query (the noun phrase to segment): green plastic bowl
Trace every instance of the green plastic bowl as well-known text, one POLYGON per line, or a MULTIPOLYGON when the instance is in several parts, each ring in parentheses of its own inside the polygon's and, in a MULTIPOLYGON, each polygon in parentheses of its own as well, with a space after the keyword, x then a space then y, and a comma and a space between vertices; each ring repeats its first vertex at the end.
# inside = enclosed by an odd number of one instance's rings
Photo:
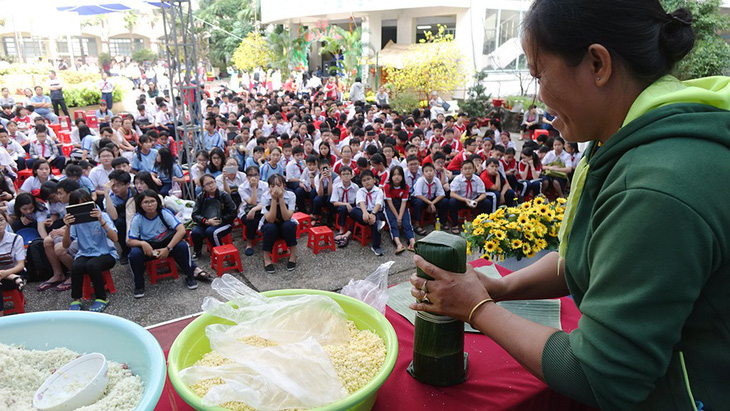
MULTIPOLYGON (((301 289, 267 291, 262 294, 268 297, 305 294, 324 295, 332 298, 342 307, 348 317, 360 330, 371 330, 377 334, 383 339, 387 352, 384 364, 381 369, 370 382, 356 392, 339 401, 330 404, 317 410, 370 410, 376 401, 378 389, 382 386, 394 368, 398 352, 398 341, 395 331, 392 326, 382 314, 367 304, 348 296, 326 291, 301 289)), ((202 404, 202 398, 193 392, 179 377, 179 371, 191 366, 211 350, 208 339, 205 334, 205 326, 212 324, 234 324, 231 322, 205 313, 187 326, 174 341, 168 355, 168 375, 173 386, 182 399, 189 405, 198 410, 226 410, 220 407, 208 407, 202 404)))

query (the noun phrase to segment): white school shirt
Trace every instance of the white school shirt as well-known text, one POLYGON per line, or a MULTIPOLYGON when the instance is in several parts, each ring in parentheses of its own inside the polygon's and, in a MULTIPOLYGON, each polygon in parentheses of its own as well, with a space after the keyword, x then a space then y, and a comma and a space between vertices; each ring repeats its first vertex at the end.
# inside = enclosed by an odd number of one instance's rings
MULTIPOLYGON (((310 173, 309 169, 305 167, 300 177, 300 182, 304 184, 305 187, 311 190, 312 188, 310 177, 310 173)), ((313 172, 315 175, 315 180, 316 182, 316 178, 319 174, 318 169, 313 172)))
POLYGON ((363 187, 358 190, 356 198, 356 204, 358 205, 364 202, 366 206, 366 211, 371 212, 378 203, 381 207, 381 212, 384 205, 384 197, 382 189, 376 186, 375 186, 369 191, 363 187))
POLYGON ((9 155, 11 159, 16 160, 19 158, 25 158, 26 153, 22 145, 15 140, 11 138, 8 139, 8 144, 1 146, 6 150, 9 155))
POLYGON ((332 194, 330 200, 332 202, 339 202, 348 203, 354 206, 356 201, 358 190, 361 188, 356 184, 351 181, 349 185, 346 189, 341 181, 337 181, 333 186, 332 194))
MULTIPOLYGON (((320 183, 321 178, 321 174, 318 173, 315 177, 314 180, 314 185, 313 189, 315 189, 316 190, 320 183)), ((339 180, 339 176, 338 176, 332 172, 331 176, 333 187, 334 189, 334 184, 335 184, 340 181, 339 180)), ((323 190, 328 190, 328 186, 326 182, 323 186, 323 190)))
POLYGON ((287 183, 293 179, 300 179, 306 167, 303 160, 299 162, 292 160, 287 164, 286 169, 286 177, 287 183))
POLYGON ((559 159, 567 167, 573 167, 572 159, 570 154, 563 150, 559 156, 555 155, 555 150, 552 150, 546 154, 542 161, 542 165, 546 166, 554 162, 559 159))
POLYGON ((422 171, 420 166, 415 175, 406 167, 404 170, 405 181, 409 188, 411 194, 413 194, 414 189, 416 183, 421 176, 422 178, 422 171))
MULTIPOLYGON (((245 182, 247 182, 246 174, 242 172, 237 171, 235 176, 233 180, 228 179, 228 184, 230 189, 236 188, 241 186, 245 182)), ((226 173, 223 173, 218 176, 215 179, 219 190, 223 190, 223 179, 225 178, 227 179, 226 173)))
POLYGON ((0 269, 9 269, 15 266, 17 262, 26 259, 26 253, 23 239, 18 235, 5 230, 5 233, 0 241, 0 256, 4 257, 0 262, 0 269))
POLYGON ((99 164, 93 168, 89 173, 89 178, 94 185, 96 189, 101 189, 109 180, 108 175, 115 169, 111 166, 109 171, 104 169, 103 165, 99 164))
POLYGON ((435 175, 430 183, 423 176, 417 179, 412 196, 425 196, 428 200, 432 200, 438 196, 442 196, 446 195, 441 182, 435 175))
MULTIPOLYGON (((291 210, 295 210, 296 202, 296 196, 293 192, 288 190, 284 190, 283 199, 286 205, 287 209, 291 210)), ((260 202, 262 206, 262 214, 266 214, 269 210, 271 203, 271 196, 270 191, 267 190, 263 195, 260 202)), ((266 222, 265 216, 264 218, 261 218, 259 225, 259 230, 266 222)), ((292 216, 291 221, 292 221, 298 224, 297 220, 292 216)))
POLYGON ((463 174, 461 174, 456 176, 450 184, 451 192, 470 200, 474 200, 482 194, 486 192, 485 186, 482 180, 476 176, 472 176, 471 180, 467 181, 463 174))

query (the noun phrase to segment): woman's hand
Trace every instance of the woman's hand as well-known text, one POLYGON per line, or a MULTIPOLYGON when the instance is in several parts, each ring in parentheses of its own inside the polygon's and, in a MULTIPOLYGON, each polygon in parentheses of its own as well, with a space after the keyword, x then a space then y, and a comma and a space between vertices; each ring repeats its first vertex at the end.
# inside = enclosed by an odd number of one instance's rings
POLYGON ((420 256, 416 255, 414 259, 415 264, 434 280, 427 281, 414 273, 409 280, 413 286, 411 293, 418 301, 423 301, 426 296, 429 302, 414 303, 409 305, 412 310, 424 311, 447 316, 466 322, 472 309, 481 301, 491 297, 474 270, 470 265, 464 274, 452 273, 439 268, 429 263, 420 256))
POLYGON ((75 217, 71 214, 68 214, 68 213, 63 217, 63 221, 64 223, 67 227, 71 225, 75 221, 75 217))
POLYGON ((141 247, 145 255, 149 257, 153 257, 153 253, 154 251, 151 245, 147 242, 142 242, 141 247))
POLYGON ((95 209, 94 207, 90 213, 90 216, 97 219, 100 223, 103 222, 102 214, 100 210, 99 209, 95 207, 95 209))

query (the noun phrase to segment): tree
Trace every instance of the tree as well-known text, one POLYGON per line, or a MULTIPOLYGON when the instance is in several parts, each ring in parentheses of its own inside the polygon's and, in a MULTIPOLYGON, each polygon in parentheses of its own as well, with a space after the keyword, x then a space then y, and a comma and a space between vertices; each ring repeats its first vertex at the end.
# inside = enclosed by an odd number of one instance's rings
POLYGON ((273 31, 268 33, 266 37, 266 41, 271 54, 270 66, 275 69, 280 69, 284 75, 288 75, 292 70, 305 69, 307 65, 307 55, 309 48, 309 44, 304 37, 293 37, 288 29, 284 29, 280 24, 273 31))
POLYGON ((483 117, 492 109, 491 94, 487 93, 486 88, 483 83, 488 75, 485 71, 478 71, 474 77, 474 84, 467 89, 466 99, 458 100, 460 110, 464 112, 470 117, 483 117))
POLYGON ((137 50, 133 52, 131 59, 136 62, 140 64, 144 63, 146 61, 154 62, 157 58, 157 55, 149 49, 144 48, 144 49, 137 50))
POLYGON ((231 60, 238 69, 251 72, 258 66, 265 66, 269 65, 272 59, 272 55, 265 38, 259 32, 250 32, 243 41, 241 41, 231 60))
POLYGON ((212 64, 222 69, 226 67, 230 59, 242 40, 255 26, 255 17, 261 15, 256 0, 200 0, 199 9, 193 13, 204 22, 198 21, 200 24, 195 37, 206 38, 210 39, 206 45, 210 48, 202 53, 210 58, 212 64))
POLYGON ((692 12, 693 18, 692 26, 697 36, 694 49, 681 61, 676 66, 673 74, 681 80, 710 76, 723 75, 730 69, 730 46, 719 36, 719 32, 730 27, 730 18, 720 12, 721 0, 662 0, 664 8, 670 12, 680 8, 687 8, 692 12))
POLYGON ((429 31, 425 32, 426 39, 419 45, 411 46, 403 59, 403 68, 386 67, 387 78, 395 94, 413 92, 417 93, 419 100, 427 100, 431 91, 437 91, 442 92, 451 91, 463 85, 466 78, 462 69, 463 56, 453 40, 453 36, 445 33, 445 27, 439 24, 439 32, 434 35, 429 31))
POLYGON ((362 43, 362 27, 358 27, 352 31, 346 30, 338 26, 332 26, 327 37, 324 40, 325 45, 320 49, 320 54, 330 53, 341 62, 342 69, 342 73, 348 80, 358 75, 364 48, 373 48, 368 44, 362 43))

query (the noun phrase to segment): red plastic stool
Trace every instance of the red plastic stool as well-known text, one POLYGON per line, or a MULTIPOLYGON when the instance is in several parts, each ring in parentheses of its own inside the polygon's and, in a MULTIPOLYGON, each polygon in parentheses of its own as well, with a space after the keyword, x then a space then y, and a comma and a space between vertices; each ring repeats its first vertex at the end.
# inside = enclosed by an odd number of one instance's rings
MULTIPOLYGON (((222 243, 222 245, 225 245, 232 244, 232 237, 230 233, 229 233, 221 239, 222 243)), ((212 253, 213 245, 209 242, 207 242, 207 249, 209 254, 211 254, 212 253)))
POLYGON ((233 224, 233 228, 237 228, 242 227, 242 223, 240 219, 239 218, 235 218, 233 224))
POLYGON ((458 211, 458 223, 461 224, 466 221, 470 221, 474 219, 476 212, 477 211, 472 209, 466 208, 465 208, 458 211))
POLYGON ((4 307, 8 307, 7 303, 12 303, 13 308, 5 308, 3 312, 4 315, 16 314, 20 314, 25 313, 25 303, 26 301, 23 293, 17 290, 7 290, 9 291, 2 290, 2 296, 4 307))
MULTIPOLYGON (((355 222, 349 215, 346 219, 346 227, 352 227, 355 222)), ((335 228, 336 230, 340 230, 339 220, 340 219, 336 217, 335 220, 335 228)))
POLYGON ((48 127, 51 128, 56 135, 57 137, 59 133, 60 133, 62 125, 60 123, 58 124, 49 124, 48 127))
POLYGON ((70 131, 63 130, 58 133, 59 142, 62 144, 70 144, 71 142, 70 135, 70 131))
POLYGON ((284 239, 279 239, 274 243, 272 251, 270 254, 272 263, 276 264, 281 258, 288 257, 292 254, 291 253, 284 239))
POLYGON ((17 189, 19 189, 22 185, 25 180, 32 176, 32 169, 24 169, 17 172, 17 177, 15 181, 16 190, 17 189))
POLYGON ((317 255, 320 250, 330 249, 334 252, 336 250, 334 242, 334 235, 331 229, 325 226, 320 226, 316 227, 310 227, 309 232, 308 242, 307 246, 313 249, 314 254, 317 255))
POLYGON ((65 144, 63 145, 62 146, 62 152, 64 156, 68 159, 70 157, 73 150, 73 145, 71 144, 65 144))
POLYGON ((214 247, 211 254, 211 267, 216 270, 218 277, 222 276, 224 272, 234 270, 242 272, 242 265, 239 251, 233 244, 225 244, 225 245, 214 247), (226 263, 230 263, 233 265, 226 265, 226 263))
POLYGON ((433 214, 428 212, 424 210, 422 213, 420 222, 420 226, 423 227, 427 224, 431 223, 435 224, 436 214, 433 214))
MULTIPOLYGON (((262 240, 262 233, 259 231, 257 231, 256 236, 253 240, 253 241, 254 246, 257 242, 262 240)), ((242 239, 245 241, 247 241, 246 229, 245 225, 242 230, 242 239)))
MULTIPOLYGON (((91 284, 91 280, 89 275, 84 275, 83 285, 82 292, 82 298, 85 300, 90 300, 93 293, 93 289, 91 284)), ((111 275, 111 272, 109 270, 102 272, 105 285, 105 289, 110 293, 115 293, 116 289, 111 275)))
POLYGON ((532 139, 536 141, 538 136, 542 135, 549 136, 549 131, 547 130, 541 129, 537 129, 536 131, 535 129, 532 135, 532 139))
POLYGON ((352 236, 353 239, 359 241, 363 247, 367 245, 371 240, 371 235, 372 235, 370 227, 356 222, 354 228, 352 236))
POLYGON ((59 122, 61 125, 62 130, 65 129, 70 131, 72 127, 71 125, 71 121, 68 116, 59 116, 59 122))
POLYGON ((311 226, 311 216, 305 213, 297 212, 293 214, 293 218, 297 220, 298 225, 297 226, 297 230, 296 235, 298 239, 304 232, 308 232, 311 226))
POLYGON ((177 269, 176 264, 173 258, 169 257, 168 258, 151 260, 146 263, 146 270, 150 276, 150 283, 155 284, 160 279, 167 278, 171 277, 175 279, 179 278, 177 269), (167 268, 167 272, 159 270, 167 268))
POLYGON ((83 118, 85 121, 85 111, 81 110, 75 110, 73 115, 75 120, 78 118, 83 118))

